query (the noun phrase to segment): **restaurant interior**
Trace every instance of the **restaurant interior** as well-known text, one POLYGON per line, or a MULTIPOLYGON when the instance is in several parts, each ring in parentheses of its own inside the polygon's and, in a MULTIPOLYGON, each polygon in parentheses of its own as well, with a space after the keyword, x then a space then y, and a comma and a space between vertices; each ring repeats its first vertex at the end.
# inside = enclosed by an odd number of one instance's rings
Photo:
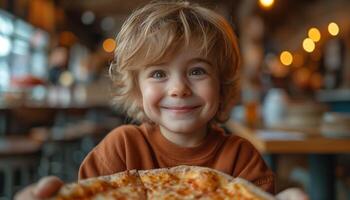
MULTIPOLYGON (((213 9, 224 16, 231 24, 238 37, 242 60, 240 75, 240 93, 228 121, 222 125, 228 133, 236 134, 250 141, 263 156, 266 162, 276 175, 276 192, 289 188, 299 188, 307 194, 310 200, 350 200, 350 0, 190 0, 213 9)), ((134 123, 131 119, 117 109, 112 103, 111 81, 108 76, 109 65, 113 60, 113 52, 117 45, 115 38, 128 15, 135 9, 150 2, 146 0, 0 0, 0 200, 11 199, 17 191, 47 175, 56 175, 67 183, 77 180, 79 165, 90 150, 113 129, 123 124, 134 123)))

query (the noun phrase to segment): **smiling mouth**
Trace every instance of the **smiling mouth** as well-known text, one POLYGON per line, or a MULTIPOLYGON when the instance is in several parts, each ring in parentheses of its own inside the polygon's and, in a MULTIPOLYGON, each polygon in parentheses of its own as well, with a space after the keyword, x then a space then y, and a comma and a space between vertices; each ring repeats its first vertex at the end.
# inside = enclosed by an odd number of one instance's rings
POLYGON ((185 113, 190 112, 200 107, 201 106, 187 106, 175 107, 177 106, 173 107, 169 107, 163 106, 160 108, 164 109, 177 113, 185 113))

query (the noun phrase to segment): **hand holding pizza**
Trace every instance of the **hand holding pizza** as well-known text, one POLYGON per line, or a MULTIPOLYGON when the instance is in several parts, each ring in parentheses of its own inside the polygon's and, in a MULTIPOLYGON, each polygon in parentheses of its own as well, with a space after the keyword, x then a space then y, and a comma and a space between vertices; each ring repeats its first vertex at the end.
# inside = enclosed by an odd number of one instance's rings
POLYGON ((63 181, 57 177, 53 176, 46 176, 48 177, 44 177, 38 181, 38 183, 33 184, 25 188, 15 195, 14 199, 17 200, 36 200, 43 199, 51 197, 56 194, 59 189, 64 185, 63 181))

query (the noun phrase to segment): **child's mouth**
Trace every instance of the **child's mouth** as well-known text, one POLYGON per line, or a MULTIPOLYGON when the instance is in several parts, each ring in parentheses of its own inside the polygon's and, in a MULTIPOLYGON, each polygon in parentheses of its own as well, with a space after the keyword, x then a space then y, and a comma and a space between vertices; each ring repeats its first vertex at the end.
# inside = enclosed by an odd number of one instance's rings
POLYGON ((165 109, 174 113, 187 113, 191 112, 200 107, 199 105, 197 106, 178 106, 180 107, 176 106, 175 106, 168 107, 164 106, 160 108, 165 109))

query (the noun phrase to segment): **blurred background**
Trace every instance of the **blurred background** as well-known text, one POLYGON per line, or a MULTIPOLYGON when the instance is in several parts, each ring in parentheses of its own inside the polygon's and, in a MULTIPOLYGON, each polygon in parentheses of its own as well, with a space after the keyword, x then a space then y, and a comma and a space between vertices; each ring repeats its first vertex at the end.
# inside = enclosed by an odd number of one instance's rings
MULTIPOLYGON (((200 4, 212 8, 226 17, 232 25, 238 37, 243 60, 241 73, 240 96, 231 113, 231 119, 223 126, 229 131, 246 138, 259 150, 277 176, 277 192, 290 187, 298 187, 306 191, 312 200, 329 199, 350 200, 350 11, 350 0, 197 0, 200 4)), ((0 0, 0 199, 11 199, 16 191, 46 175, 57 175, 67 182, 76 180, 78 167, 86 154, 113 128, 131 121, 111 105, 111 83, 108 78, 108 68, 113 59, 113 52, 117 44, 114 39, 123 22, 134 9, 150 2, 145 0, 73 0, 0 0)))

